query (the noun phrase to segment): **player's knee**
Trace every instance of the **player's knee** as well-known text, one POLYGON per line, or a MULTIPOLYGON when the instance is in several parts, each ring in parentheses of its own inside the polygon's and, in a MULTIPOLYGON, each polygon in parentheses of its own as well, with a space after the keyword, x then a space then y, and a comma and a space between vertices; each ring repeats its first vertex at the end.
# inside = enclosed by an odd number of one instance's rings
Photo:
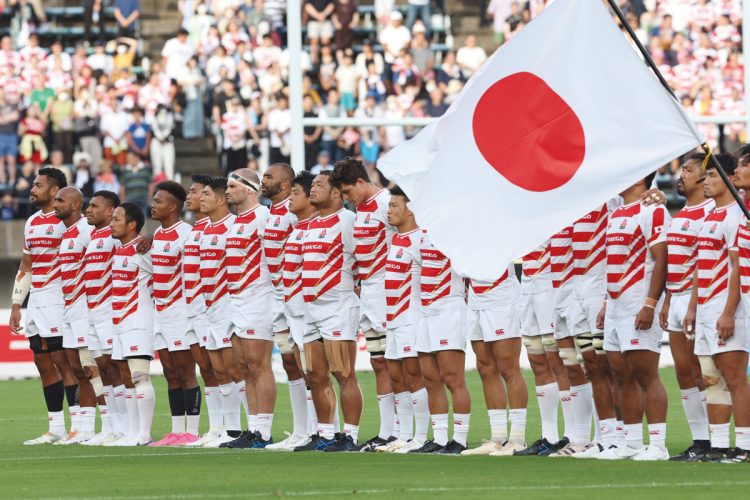
POLYGON ((127 365, 131 374, 131 381, 136 387, 140 385, 150 384, 150 376, 149 372, 150 364, 150 360, 144 359, 128 359, 127 365))
POLYGON ((94 391, 95 396, 98 397, 104 394, 104 388, 102 380, 99 376, 95 376, 97 377, 90 378, 90 382, 94 391))
POLYGON ((366 341, 367 351, 372 358, 381 358, 384 356, 386 348, 386 336, 384 332, 379 332, 371 329, 364 333, 366 341))
POLYGON ((526 348, 528 355, 541 355, 545 354, 543 342, 541 336, 523 336, 523 344, 526 348))
POLYGON ((708 404, 723 405, 727 405, 731 406, 732 402, 731 393, 724 378, 722 377, 721 373, 710 356, 699 356, 699 360, 706 389, 706 400, 708 404))
POLYGON ((557 340, 555 339, 553 334, 543 334, 541 337, 542 345, 545 353, 553 353, 559 351, 557 340))
POLYGON ((289 354, 293 354, 293 350, 292 346, 290 342, 290 331, 274 333, 274 339, 277 346, 282 356, 289 354))
POLYGON ((566 367, 574 366, 578 366, 578 362, 576 349, 572 347, 563 347, 559 349, 559 354, 561 359, 563 363, 566 367))
POLYGON ((604 349, 604 336, 603 332, 592 333, 592 341, 595 352, 599 355, 605 355, 606 353, 604 349))

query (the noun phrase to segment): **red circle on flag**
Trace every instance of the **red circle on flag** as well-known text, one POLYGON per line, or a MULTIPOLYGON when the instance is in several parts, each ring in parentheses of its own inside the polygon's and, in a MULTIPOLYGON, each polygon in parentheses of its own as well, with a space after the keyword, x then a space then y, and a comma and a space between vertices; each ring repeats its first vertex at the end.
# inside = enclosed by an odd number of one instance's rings
POLYGON ((499 173, 509 181, 519 187, 530 191, 543 192, 561 187, 574 176, 582 164, 585 153, 585 137, 583 127, 578 117, 568 104, 543 80, 532 73, 522 72, 510 75, 498 81, 488 88, 479 100, 473 115, 473 133, 477 147, 487 162, 499 173))

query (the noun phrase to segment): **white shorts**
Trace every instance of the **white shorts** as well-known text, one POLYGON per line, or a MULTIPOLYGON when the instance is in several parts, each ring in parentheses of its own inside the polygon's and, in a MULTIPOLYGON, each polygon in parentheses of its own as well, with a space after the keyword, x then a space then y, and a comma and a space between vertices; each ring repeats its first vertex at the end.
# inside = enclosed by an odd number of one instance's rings
POLYGON ((333 26, 331 22, 327 20, 322 22, 320 21, 315 20, 307 22, 307 33, 308 39, 331 39, 333 36, 333 26))
POLYGON ((731 338, 724 340, 719 339, 716 327, 716 320, 710 321, 696 321, 696 332, 695 355, 709 355, 713 356, 727 352, 748 350, 748 334, 747 329, 748 323, 748 319, 744 317, 737 317, 735 320, 735 333, 731 338), (701 343, 699 348, 699 338, 701 343))
POLYGON ((112 341, 112 350, 111 359, 117 361, 122 361, 125 359, 124 356, 121 338, 119 335, 114 335, 112 341))
POLYGON ((655 315, 653 324, 649 330, 635 330, 635 316, 631 317, 614 319, 610 317, 605 317, 604 340, 604 351, 623 352, 637 350, 648 350, 653 352, 660 353, 662 344, 661 340, 663 332, 659 324, 658 317, 655 315))
POLYGON ((590 297, 583 299, 574 299, 576 303, 575 307, 571 312, 571 322, 568 324, 573 326, 573 335, 579 335, 585 333, 602 333, 602 329, 597 328, 596 324, 598 315, 602 308, 606 299, 606 293, 601 295, 590 297))
POLYGON ((114 343, 114 326, 111 320, 109 321, 105 321, 93 323, 89 322, 87 334, 87 340, 88 348, 93 351, 98 351, 104 353, 108 353, 113 349, 114 343))
POLYGON ((219 350, 232 347, 230 330, 231 324, 227 319, 226 321, 216 322, 209 322, 209 333, 206 344, 206 349, 210 351, 219 350))
POLYGON ((574 322, 574 318, 579 317, 581 313, 577 311, 579 306, 574 299, 570 301, 570 305, 566 309, 555 310, 554 315, 554 337, 556 340, 560 340, 574 336, 574 322))
POLYGON ((200 347, 205 348, 210 334, 210 325, 207 317, 204 313, 188 318, 187 329, 188 335, 194 335, 200 347))
POLYGON ((355 306, 336 315, 323 320, 306 323, 304 338, 304 343, 308 343, 320 339, 332 341, 356 341, 358 331, 359 315, 359 307, 355 306))
POLYGON ((154 340, 153 347, 155 351, 166 349, 172 352, 189 350, 191 345, 199 342, 194 332, 189 330, 188 326, 190 322, 189 318, 181 316, 171 315, 164 315, 157 312, 154 317, 154 340))
POLYGON ((402 326, 387 330, 386 335, 386 349, 385 358, 392 360, 399 360, 407 358, 414 358, 418 355, 416 346, 417 336, 418 324, 412 324, 402 326))
POLYGON ((300 350, 304 350, 304 341, 306 326, 304 319, 304 316, 288 316, 286 319, 288 323, 290 334, 290 344, 293 346, 297 346, 300 350))
MULTIPOLYGON (((154 335, 152 330, 140 329, 135 329, 115 335, 119 338, 121 359, 125 359, 136 356, 143 356, 154 357, 154 335)), ((113 358, 114 360, 114 351, 113 358)))
POLYGON ((273 326, 272 324, 273 333, 285 332, 289 330, 289 324, 286 318, 284 304, 283 299, 281 300, 274 298, 273 305, 273 326))
POLYGON ((365 298, 360 297, 360 313, 359 324, 361 332, 367 332, 371 330, 382 334, 386 332, 386 300, 385 295, 365 298))
POLYGON ((691 292, 684 293, 675 295, 671 295, 670 302, 670 307, 668 313, 668 330, 671 332, 678 332, 680 333, 684 331, 682 323, 687 313, 691 296, 691 292))
POLYGON ((88 331, 89 327, 88 322, 88 318, 84 317, 83 319, 80 319, 71 323, 63 322, 62 328, 63 338, 63 347, 67 349, 79 349, 88 347, 88 331))
POLYGON ((275 300, 272 292, 268 292, 253 297, 251 301, 243 301, 240 303, 233 301, 231 307, 231 325, 232 323, 231 335, 237 335, 240 339, 273 341, 273 325, 275 317, 275 300))
POLYGON ((542 292, 528 295, 522 293, 519 303, 520 333, 525 336, 534 336, 553 333, 554 329, 554 290, 547 290, 542 292))
POLYGON ((515 338, 520 338, 519 309, 512 303, 501 309, 473 310, 469 309, 467 312, 467 335, 470 342, 476 341, 491 342, 515 338))
POLYGON ((63 328, 63 315, 64 309, 63 304, 53 304, 55 305, 36 306, 27 308, 25 315, 26 317, 26 322, 24 330, 26 337, 31 337, 38 335, 43 338, 59 337, 63 335, 62 326, 63 328))
POLYGON ((417 351, 427 353, 449 350, 459 350, 465 352, 467 339, 466 331, 467 321, 467 308, 462 299, 458 299, 452 304, 445 304, 442 310, 429 316, 422 316, 418 325, 417 334, 417 351))

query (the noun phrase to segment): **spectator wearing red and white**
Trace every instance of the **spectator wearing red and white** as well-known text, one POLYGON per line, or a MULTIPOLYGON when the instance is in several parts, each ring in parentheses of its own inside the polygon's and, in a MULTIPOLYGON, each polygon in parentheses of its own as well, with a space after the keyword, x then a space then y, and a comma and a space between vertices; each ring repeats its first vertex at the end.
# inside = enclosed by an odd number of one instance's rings
POLYGON ((716 21, 716 12, 713 6, 709 4, 709 0, 697 0, 697 3, 692 8, 691 14, 692 22, 696 27, 703 29, 710 29, 716 21))
POLYGON ((288 97, 282 93, 277 98, 277 107, 269 112, 268 119, 268 129, 270 136, 269 142, 270 146, 269 163, 289 163, 291 135, 290 131, 292 119, 291 113, 289 109, 289 104, 288 97))
POLYGON ((4 36, 0 41, 0 71, 5 74, 16 75, 20 69, 21 61, 18 52, 13 50, 12 41, 9 36, 4 36))
POLYGON ((484 62, 487 58, 487 54, 483 48, 477 45, 477 40, 475 35, 468 35, 466 38, 465 45, 458 49, 456 56, 459 65, 467 78, 474 74, 484 62))
POLYGON ((227 54, 227 49, 223 46, 219 46, 208 59, 205 65, 205 72, 208 78, 209 84, 212 86, 218 86, 224 77, 225 78, 234 79, 236 75, 236 66, 235 59, 227 54), (223 67, 226 71, 223 76, 221 70, 223 67))
POLYGON ((715 10, 715 17, 717 18, 722 15, 727 15, 733 24, 740 25, 742 20, 742 5, 740 0, 710 0, 715 10))
POLYGON ((94 71, 98 70, 107 75, 111 74, 114 68, 114 62, 112 56, 106 53, 104 44, 101 42, 97 42, 94 48, 94 52, 88 56, 87 61, 88 66, 92 68, 94 71))
POLYGON ((386 63, 392 64, 402 49, 407 48, 411 41, 412 35, 408 28, 402 24, 403 20, 403 16, 399 11, 395 10, 390 13, 390 23, 381 32, 379 36, 379 42, 383 45, 384 55, 384 59, 386 63))
POLYGON ((184 29, 180 29, 175 38, 168 39, 161 53, 163 60, 163 64, 166 75, 173 79, 177 78, 181 70, 188 62, 194 54, 194 50, 188 41, 188 32, 184 29))
POLYGON ((715 45, 720 49, 732 44, 739 43, 741 42, 741 36, 736 26, 732 24, 728 15, 722 14, 718 19, 712 33, 712 38, 715 45))
POLYGON ((226 50, 228 54, 233 54, 240 43, 249 43, 250 39, 245 31, 241 31, 236 21, 233 20, 228 23, 226 32, 221 39, 221 44, 226 50))
MULTIPOLYGON (((718 101, 713 98, 712 90, 709 86, 705 85, 701 87, 693 105, 693 111, 696 116, 712 116, 717 115, 720 110, 720 105, 718 101)), ((698 125, 699 130, 705 135, 708 142, 712 147, 718 146, 718 128, 716 125, 703 123, 698 125)))
POLYGON ((256 68, 261 71, 266 70, 275 62, 279 60, 281 55, 281 50, 278 46, 274 45, 271 35, 267 34, 262 37, 261 45, 254 49, 253 54, 256 64, 256 68))
POLYGON ((31 34, 29 37, 28 44, 18 51, 18 55, 22 64, 28 64, 30 61, 32 56, 36 56, 37 61, 43 61, 47 56, 47 51, 39 46, 39 39, 37 34, 31 34))
POLYGON ((138 93, 138 103, 144 110, 147 124, 152 120, 157 108, 159 104, 168 104, 168 96, 161 86, 158 73, 152 72, 147 83, 141 87, 138 93))
POLYGON ((64 52, 62 42, 56 40, 51 46, 51 51, 46 58, 46 65, 48 72, 59 67, 55 64, 55 59, 59 59, 61 64, 59 68, 64 71, 68 72, 72 71, 72 60, 69 54, 64 52))
POLYGON ((695 82, 695 76, 698 70, 698 66, 688 53, 682 52, 678 54, 678 64, 672 68, 673 76, 673 81, 677 91, 682 94, 688 94, 691 90, 695 82))
POLYGON ((233 98, 227 104, 227 111, 222 115, 220 126, 223 137, 223 149, 226 156, 226 171, 230 172, 244 167, 247 160, 246 143, 246 136, 249 126, 248 117, 243 106, 238 98, 233 98))

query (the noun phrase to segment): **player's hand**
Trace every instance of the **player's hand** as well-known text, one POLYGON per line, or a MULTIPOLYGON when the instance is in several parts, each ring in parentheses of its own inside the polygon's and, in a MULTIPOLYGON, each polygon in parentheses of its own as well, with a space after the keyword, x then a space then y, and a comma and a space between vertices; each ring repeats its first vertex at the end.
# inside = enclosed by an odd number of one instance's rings
POLYGON ((145 235, 141 237, 141 239, 136 246, 137 253, 141 255, 145 254, 149 252, 152 246, 153 240, 152 236, 145 235))
POLYGON ((717 321, 716 326, 717 331, 719 339, 725 340, 729 339, 734 336, 735 330, 735 324, 734 315, 723 313, 722 314, 717 321))
POLYGON ((695 335, 696 311, 695 308, 689 308, 682 322, 683 330, 689 340, 694 339, 695 335))
POLYGON ((670 304, 670 300, 666 299, 660 311, 659 316, 659 321, 660 325, 663 330, 668 330, 668 317, 670 304))
POLYGON ((9 322, 10 329, 13 334, 18 335, 22 335, 23 328, 21 325, 21 309, 19 305, 14 304, 12 307, 9 322))
POLYGON ((605 318, 606 312, 606 303, 600 310, 597 316, 596 321, 596 325, 598 329, 602 330, 604 327, 605 318))
POLYGON ((667 198, 665 194, 661 191, 655 188, 648 190, 642 194, 640 199, 643 204, 648 206, 651 205, 662 205, 666 204, 667 198))
POLYGON ((354 293, 358 296, 356 297, 360 297, 361 289, 361 287, 359 286, 355 286, 354 289, 354 293))
POLYGON ((654 308, 643 306, 637 315, 635 321, 635 326, 636 330, 646 330, 650 329, 653 324, 655 313, 654 308))

